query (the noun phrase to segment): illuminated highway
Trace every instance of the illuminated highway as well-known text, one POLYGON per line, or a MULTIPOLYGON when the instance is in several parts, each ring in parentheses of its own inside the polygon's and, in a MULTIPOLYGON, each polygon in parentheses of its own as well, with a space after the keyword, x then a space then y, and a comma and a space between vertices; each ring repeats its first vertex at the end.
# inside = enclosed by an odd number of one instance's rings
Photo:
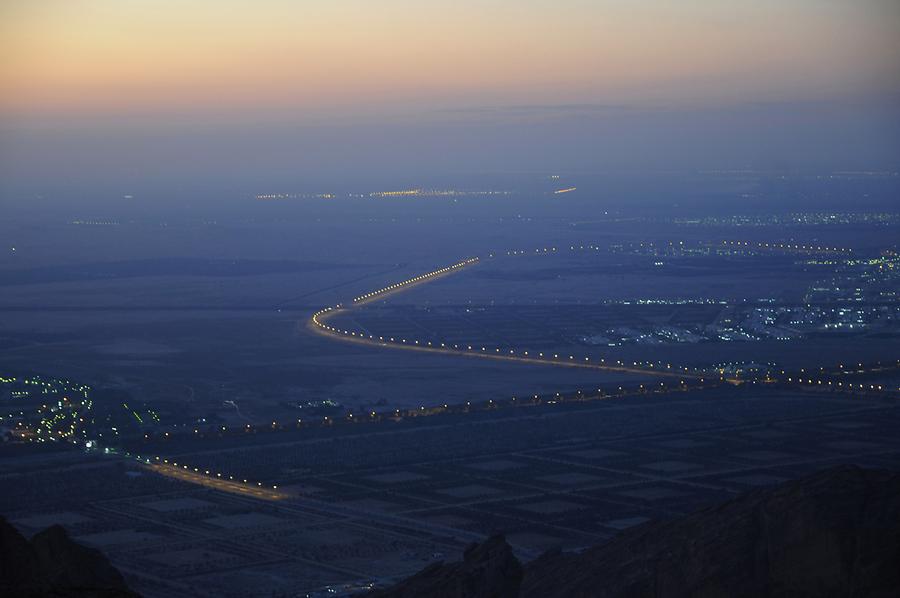
MULTIPOLYGON (((308 327, 315 332, 345 342, 381 347, 529 364, 569 367, 674 378, 699 379, 716 376, 715 372, 675 365, 670 363, 597 359, 590 356, 544 352, 486 346, 479 343, 447 343, 394 336, 369 334, 361 330, 346 329, 329 323, 330 319, 376 299, 383 299, 389 296, 461 271, 480 263, 480 258, 472 257, 433 271, 365 293, 354 298, 348 305, 340 304, 323 308, 311 316, 308 327)), ((851 248, 816 245, 725 240, 719 245, 729 248, 810 254, 852 254, 851 248)), ((559 254, 557 246, 529 249, 505 250, 505 256, 534 256, 559 254)), ((601 247, 594 245, 571 245, 569 251, 599 251, 601 247)), ((728 382, 739 383, 740 378, 729 378, 728 382)), ((495 254, 491 253, 486 257, 494 258, 495 254)), ((841 383, 834 387, 844 387, 841 383)))
POLYGON ((282 500, 290 496, 286 493, 278 491, 277 486, 267 486, 259 482, 255 484, 246 480, 236 480, 232 477, 221 474, 177 464, 177 463, 160 462, 160 457, 155 457, 155 462, 144 463, 145 467, 161 475, 177 479, 181 481, 228 493, 241 495, 270 501, 282 500))
POLYGON ((850 365, 840 364, 836 367, 827 369, 823 367, 809 371, 802 369, 798 372, 791 372, 781 371, 781 378, 774 380, 782 385, 793 386, 804 390, 845 394, 859 396, 900 397, 900 386, 896 388, 879 381, 860 379, 868 377, 882 375, 890 377, 900 371, 900 360, 891 362, 870 364, 861 363, 850 365))
MULTIPOLYGON (((723 384, 756 385, 772 387, 793 388, 818 394, 822 393, 871 398, 900 398, 900 388, 896 389, 873 382, 848 381, 856 377, 892 373, 900 371, 900 361, 847 367, 840 365, 832 369, 820 368, 813 372, 794 373, 782 371, 779 378, 768 376, 738 380, 713 377, 691 383, 684 380, 676 384, 662 382, 641 384, 628 388, 622 387, 575 392, 564 395, 560 393, 488 400, 476 403, 450 404, 362 414, 349 413, 342 417, 307 421, 297 420, 296 426, 278 425, 255 427, 250 425, 229 429, 224 426, 213 436, 219 438, 228 435, 236 438, 245 433, 263 431, 275 432, 312 426, 348 425, 399 421, 405 418, 474 413, 503 408, 522 408, 619 399, 721 388, 723 384), (836 375, 845 380, 832 379, 836 375)), ((147 457, 125 453, 126 457, 132 458, 153 472, 185 482, 232 494, 269 501, 278 501, 294 497, 291 493, 279 489, 278 485, 240 478, 217 471, 196 467, 159 456, 147 457)), ((224 450, 242 450, 242 444, 232 449, 224 450)), ((218 448, 212 451, 219 454, 224 449, 218 448)), ((203 452, 195 452, 194 456, 200 456, 203 452)))
MULTIPOLYGON (((900 368, 900 360, 866 364, 858 363, 793 371, 771 369, 752 373, 728 373, 723 367, 691 368, 658 362, 627 361, 491 346, 433 341, 370 334, 357 329, 345 329, 329 321, 335 316, 347 313, 368 304, 477 266, 483 261, 478 257, 470 257, 447 266, 358 295, 349 301, 320 309, 309 318, 308 325, 314 332, 336 340, 370 346, 526 364, 589 369, 669 378, 664 382, 655 381, 623 387, 582 391, 517 397, 497 397, 474 403, 428 406, 383 412, 347 413, 342 416, 279 423, 258 427, 249 424, 235 428, 218 427, 212 433, 214 437, 235 436, 254 432, 298 429, 308 426, 397 421, 406 418, 444 414, 461 414, 503 408, 548 405, 720 388, 725 384, 791 388, 816 394, 823 393, 865 398, 898 398, 900 391, 893 379, 900 368)), ((158 455, 145 457, 124 453, 155 473, 215 490, 262 500, 276 501, 290 498, 291 494, 268 482, 240 479, 228 474, 173 461, 158 455)), ((822 246, 769 244, 745 241, 722 241, 728 247, 796 252, 849 253, 851 249, 822 246)), ((73 440, 77 424, 54 412, 54 417, 42 419, 38 432, 43 428, 53 431, 48 440, 73 440)), ((557 255, 562 251, 599 251, 600 247, 593 245, 573 245, 566 248, 549 247, 507 250, 504 255, 519 257, 557 255)), ((50 383, 39 381, 33 384, 41 393, 56 392, 50 383)), ((87 388, 66 382, 65 390, 82 391, 87 401, 87 388)), ((20 382, 14 377, 0 377, 0 383, 14 385, 20 382)), ((210 432, 194 428, 193 437, 210 437, 210 432)), ((65 415, 68 399, 64 397, 56 408, 65 415)), ((168 429, 158 438, 164 442, 171 436, 168 429)), ((23 388, 29 388, 30 382, 22 382, 23 388)), ((491 252, 486 258, 496 258, 491 252)))
POLYGON ((721 244, 726 247, 731 247, 763 250, 793 252, 829 254, 852 254, 853 250, 849 248, 832 247, 824 246, 786 243, 769 243, 744 241, 724 240, 721 244))
MULTIPOLYGON (((381 335, 377 336, 357 330, 344 329, 329 324, 328 319, 371 301, 389 296, 461 271, 478 264, 481 259, 474 257, 355 297, 348 307, 342 304, 324 308, 314 313, 309 320, 310 330, 346 342, 399 349, 529 364, 548 365, 640 374, 676 378, 701 378, 703 373, 691 368, 648 362, 607 361, 603 358, 594 360, 589 356, 579 356, 482 346, 478 344, 450 344, 381 335)), ((535 249, 534 254, 544 254, 556 252, 556 248, 535 249)), ((512 256, 520 252, 506 252, 512 256)), ((523 250, 521 254, 533 254, 523 250)))

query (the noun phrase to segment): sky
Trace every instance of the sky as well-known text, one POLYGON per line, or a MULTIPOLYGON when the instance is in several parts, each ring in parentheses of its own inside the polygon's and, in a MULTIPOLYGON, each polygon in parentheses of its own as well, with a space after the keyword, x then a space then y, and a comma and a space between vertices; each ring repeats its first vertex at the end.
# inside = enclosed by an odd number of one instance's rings
POLYGON ((350 177, 501 170, 740 167, 773 164, 814 168, 895 168, 900 161, 900 4, 893 0, 681 0, 453 0, 1 0, 0 7, 0 192, 6 197, 38 190, 179 186, 257 188, 350 177))

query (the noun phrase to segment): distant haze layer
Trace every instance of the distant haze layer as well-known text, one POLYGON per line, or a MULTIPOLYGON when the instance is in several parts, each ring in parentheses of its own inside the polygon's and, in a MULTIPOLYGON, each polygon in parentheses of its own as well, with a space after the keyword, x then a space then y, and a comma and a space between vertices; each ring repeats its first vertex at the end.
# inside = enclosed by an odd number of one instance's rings
POLYGON ((389 173, 506 170, 716 167, 782 164, 788 167, 895 168, 900 159, 900 5, 890 0, 711 1, 463 0, 222 1, 9 0, 0 7, 0 173, 4 198, 31 191, 196 184, 217 176, 217 184, 255 187, 265 182, 389 173))

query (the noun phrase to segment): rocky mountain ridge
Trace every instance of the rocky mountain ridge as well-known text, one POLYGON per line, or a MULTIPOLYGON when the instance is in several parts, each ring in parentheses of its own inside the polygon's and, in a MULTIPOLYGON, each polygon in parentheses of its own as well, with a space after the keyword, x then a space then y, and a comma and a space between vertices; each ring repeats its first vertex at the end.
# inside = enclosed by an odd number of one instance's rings
POLYGON ((647 523, 625 531, 607 543, 576 553, 552 552, 522 567, 501 535, 468 548, 461 563, 434 564, 390 588, 372 593, 373 598, 408 598, 416 595, 443 598, 590 598, 785 597, 900 597, 900 472, 841 466, 775 487, 748 492, 724 504, 674 520, 647 523))

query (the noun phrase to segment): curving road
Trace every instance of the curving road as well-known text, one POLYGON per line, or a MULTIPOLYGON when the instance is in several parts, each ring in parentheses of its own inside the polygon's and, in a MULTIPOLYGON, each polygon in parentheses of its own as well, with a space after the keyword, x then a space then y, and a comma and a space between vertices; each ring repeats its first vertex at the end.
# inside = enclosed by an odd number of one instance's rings
MULTIPOLYGON (((449 344, 386 336, 375 336, 359 330, 346 329, 334 326, 328 322, 333 317, 353 310, 371 301, 384 298, 462 271, 480 263, 480 257, 471 257, 442 268, 356 296, 347 306, 342 303, 320 309, 309 318, 308 326, 314 332, 340 341, 386 348, 461 356, 510 362, 638 374, 683 379, 702 379, 704 374, 696 370, 667 364, 662 366, 632 362, 597 360, 589 357, 551 353, 493 349, 475 344, 449 344)), ((545 249, 534 253, 547 253, 545 249)))

